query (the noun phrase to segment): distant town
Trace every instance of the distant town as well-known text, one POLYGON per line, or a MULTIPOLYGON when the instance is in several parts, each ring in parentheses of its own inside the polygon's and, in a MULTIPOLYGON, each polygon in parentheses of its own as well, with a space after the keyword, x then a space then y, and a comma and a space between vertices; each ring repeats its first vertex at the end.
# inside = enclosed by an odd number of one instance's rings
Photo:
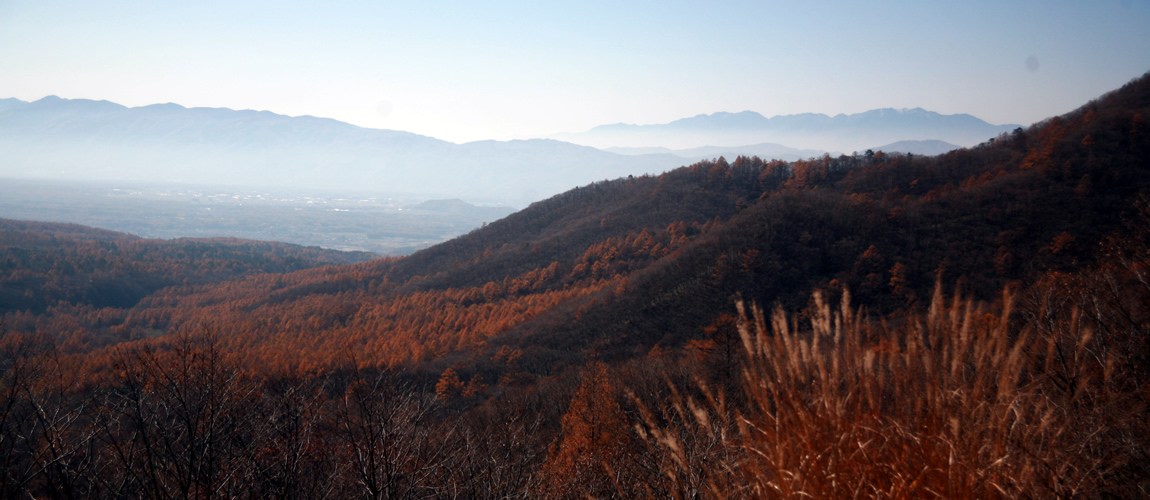
POLYGON ((132 185, 114 182, 90 184, 8 179, 0 188, 0 213, 9 218, 92 225, 150 238, 209 237, 225 236, 262 240, 271 240, 348 251, 367 251, 382 255, 403 255, 462 234, 515 211, 510 207, 486 207, 457 202, 448 210, 435 205, 419 205, 429 199, 410 196, 381 196, 248 190, 234 187, 132 185))

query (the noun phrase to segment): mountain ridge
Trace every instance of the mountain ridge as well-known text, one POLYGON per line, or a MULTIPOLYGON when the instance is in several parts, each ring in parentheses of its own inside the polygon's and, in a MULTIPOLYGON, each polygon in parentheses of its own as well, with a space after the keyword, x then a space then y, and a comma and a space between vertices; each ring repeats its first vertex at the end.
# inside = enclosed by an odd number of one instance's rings
POLYGON ((905 140, 867 149, 874 151, 884 151, 888 153, 898 152, 925 155, 937 155, 946 153, 960 148, 961 147, 944 141, 934 140, 905 140))
POLYGON ((622 122, 593 127, 588 131, 617 128, 672 127, 689 127, 705 124, 713 127, 718 125, 757 126, 764 127, 774 123, 810 121, 844 123, 852 123, 890 116, 940 118, 949 120, 984 124, 999 127, 1019 127, 1011 124, 994 125, 967 113, 944 114, 918 107, 913 108, 877 108, 857 113, 828 115, 824 113, 801 113, 767 116, 754 111, 705 113, 656 124, 634 124, 622 122))
POLYGON ((639 155, 648 154, 672 154, 694 162, 706 159, 714 159, 720 157, 734 158, 738 156, 757 156, 764 159, 776 159, 791 161, 824 155, 829 151, 814 149, 798 149, 775 143, 761 143, 738 146, 707 146, 685 149, 673 149, 662 147, 636 148, 606 148, 605 151, 623 154, 639 155))
POLYGON ((0 106, 0 152, 8 161, 0 167, 0 176, 48 179, 113 180, 332 189, 372 189, 380 192, 425 194, 429 198, 462 197, 521 206, 578 185, 617 176, 656 173, 685 164, 682 158, 671 155, 625 156, 549 139, 506 141, 479 141, 457 144, 408 132, 365 128, 327 118, 308 116, 292 117, 265 111, 186 107, 170 103, 131 108, 106 101, 52 97, 29 102, 6 98, 0 106))
POLYGON ((880 108, 852 114, 829 115, 818 113, 803 113, 768 117, 753 111, 701 114, 658 124, 638 124, 619 123, 597 126, 583 132, 558 134, 552 137, 602 148, 619 147, 625 148, 660 147, 683 149, 712 145, 727 147, 768 142, 782 144, 801 149, 813 149, 851 151, 864 149, 868 146, 906 140, 942 140, 964 146, 971 146, 1019 127, 1013 124, 993 125, 969 114, 944 114, 916 107, 912 108, 880 108))
POLYGON ((723 156, 755 155, 792 161, 836 150, 827 146, 848 135, 861 146, 837 150, 857 151, 896 141, 938 139, 964 145, 919 122, 947 123, 960 128, 973 124, 979 132, 963 132, 965 142, 985 140, 1011 126, 991 126, 969 115, 945 115, 917 108, 898 110, 889 108, 833 116, 811 113, 765 117, 755 111, 703 114, 658 125, 619 124, 597 127, 587 133, 622 131, 624 135, 682 137, 700 135, 721 140, 669 151, 605 150, 557 137, 504 141, 482 140, 458 144, 409 132, 361 127, 329 118, 283 115, 268 111, 183 106, 172 102, 130 107, 104 100, 46 97, 30 102, 12 98, 0 99, 0 151, 9 161, 0 168, 0 176, 51 179, 121 180, 329 189, 351 186, 389 192, 419 193, 429 198, 462 197, 521 206, 581 184, 628 175, 656 174, 701 159, 723 156), (780 140, 739 142, 736 137, 762 139, 763 133, 776 134, 780 140), (817 143, 818 147, 796 147, 789 139, 817 143), (888 128, 884 133, 871 133, 876 123, 888 128), (903 121, 898 127, 889 126, 895 118, 903 121))

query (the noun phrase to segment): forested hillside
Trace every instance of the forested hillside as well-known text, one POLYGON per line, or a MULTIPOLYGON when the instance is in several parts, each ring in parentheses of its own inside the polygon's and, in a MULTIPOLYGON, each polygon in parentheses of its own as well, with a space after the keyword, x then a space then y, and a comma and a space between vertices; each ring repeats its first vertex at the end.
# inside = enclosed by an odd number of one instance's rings
POLYGON ((364 262, 375 256, 361 252, 341 252, 270 242, 262 242, 229 238, 201 239, 149 240, 126 234, 71 224, 31 222, 0 219, 0 313, 24 311, 39 314, 54 306, 80 305, 98 308, 130 308, 142 298, 162 288, 177 285, 216 283, 258 273, 283 273, 321 266, 364 262))
POLYGON ((1014 280, 1033 280, 1051 270, 1073 270, 1094 260, 1103 237, 1123 229, 1148 181, 1143 168, 1150 149, 1138 102, 1126 103, 1147 84, 1139 83, 1063 117, 1000 137, 981 146, 936 157, 873 155, 826 157, 789 163, 743 158, 699 163, 655 177, 628 178, 585 186, 541 202, 472 233, 403 259, 289 274, 256 276, 222 286, 169 288, 131 308, 117 331, 188 331, 206 327, 261 353, 257 359, 290 369, 328 367, 352 345, 365 366, 395 366, 426 362, 506 345, 527 350, 526 362, 539 358, 539 375, 547 375, 555 360, 579 364, 593 351, 597 356, 622 357, 645 353, 654 346, 680 348, 729 306, 736 293, 749 302, 802 309, 813 290, 851 290, 857 302, 880 314, 921 306, 938 279, 950 286, 961 278, 963 291, 988 300, 1014 280))
POLYGON ((253 491, 287 497, 549 497, 844 496, 893 497, 1136 496, 1150 485, 1145 424, 1150 289, 1145 286, 1149 237, 1150 77, 1144 77, 1065 115, 996 137, 976 147, 930 157, 874 153, 790 162, 717 158, 655 176, 619 179, 576 188, 445 243, 401 259, 322 267, 340 256, 293 247, 217 241, 150 242, 73 226, 3 226, 4 402, 4 492, 66 497, 75 490, 114 496, 231 496, 253 491), (38 411, 49 400, 76 418, 31 424, 5 415, 38 411), (157 439, 175 439, 162 457, 140 450, 157 439), (193 408, 169 404, 190 388, 200 391, 193 408), (97 416, 74 398, 99 393, 97 416), (205 431, 180 412, 226 426, 205 431))

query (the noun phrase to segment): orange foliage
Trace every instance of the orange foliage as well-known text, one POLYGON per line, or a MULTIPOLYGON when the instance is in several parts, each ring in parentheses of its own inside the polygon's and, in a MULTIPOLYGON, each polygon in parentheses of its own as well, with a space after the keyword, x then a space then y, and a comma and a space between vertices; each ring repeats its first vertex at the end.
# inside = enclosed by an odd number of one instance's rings
POLYGON ((628 426, 627 420, 615 396, 615 387, 609 377, 606 365, 601 362, 592 362, 586 367, 582 381, 566 412, 562 418, 562 435, 560 440, 553 448, 543 470, 547 480, 544 488, 545 496, 553 498, 566 496, 574 492, 593 496, 611 486, 603 482, 605 471, 624 454, 628 440, 627 430, 628 426))

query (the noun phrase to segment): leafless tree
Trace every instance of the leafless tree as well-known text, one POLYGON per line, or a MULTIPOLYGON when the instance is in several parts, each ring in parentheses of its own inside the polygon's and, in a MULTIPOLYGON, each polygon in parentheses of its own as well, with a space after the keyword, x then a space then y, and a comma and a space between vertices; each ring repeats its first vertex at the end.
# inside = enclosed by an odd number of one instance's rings
POLYGON ((148 347, 121 352, 116 368, 120 374, 119 384, 108 398, 109 417, 104 434, 107 460, 116 465, 115 472, 102 478, 108 494, 148 498, 213 498, 245 491, 246 485, 242 484, 244 457, 250 444, 251 401, 255 400, 256 385, 245 378, 237 367, 225 360, 217 339, 210 333, 178 336, 166 351, 148 347))
POLYGON ((433 439, 429 418, 433 395, 420 393, 406 385, 397 383, 385 372, 369 376, 355 369, 343 396, 333 404, 334 424, 349 466, 349 474, 359 494, 365 498, 378 499, 418 498, 433 496, 435 490, 431 486, 447 453, 444 438, 433 439))

